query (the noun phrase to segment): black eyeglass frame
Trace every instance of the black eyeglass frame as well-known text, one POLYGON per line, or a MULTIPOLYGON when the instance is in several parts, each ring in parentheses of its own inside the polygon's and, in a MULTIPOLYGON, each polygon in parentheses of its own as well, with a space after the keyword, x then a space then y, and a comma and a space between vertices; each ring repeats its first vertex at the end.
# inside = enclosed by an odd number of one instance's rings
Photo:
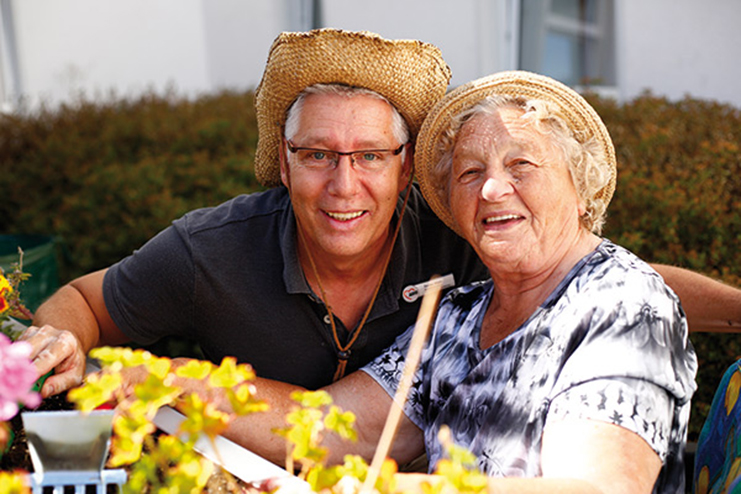
POLYGON ((404 147, 407 143, 402 143, 397 149, 365 149, 348 152, 343 152, 329 149, 325 149, 304 147, 297 147, 288 139, 285 140, 288 150, 293 154, 294 154, 300 151, 306 151, 315 152, 332 153, 337 155, 337 161, 335 167, 339 162, 340 157, 345 156, 350 157, 351 163, 354 165, 356 161, 353 157, 353 155, 368 153, 381 153, 390 152, 392 156, 398 156, 402 151, 404 147))

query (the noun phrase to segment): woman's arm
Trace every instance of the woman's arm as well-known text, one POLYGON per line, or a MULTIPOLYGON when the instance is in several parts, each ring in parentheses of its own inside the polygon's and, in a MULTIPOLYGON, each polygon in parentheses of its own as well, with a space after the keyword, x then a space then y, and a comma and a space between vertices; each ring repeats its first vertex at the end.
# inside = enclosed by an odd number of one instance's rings
POLYGON ((568 478, 585 481, 598 489, 594 492, 611 493, 651 493, 663 463, 658 455, 643 438, 628 429, 612 424, 595 420, 566 418, 549 422, 544 430, 541 462, 544 478, 568 478))
MULTIPOLYGON (((538 494, 543 493, 596 494, 651 493, 662 465, 658 456, 641 437, 627 429, 604 422, 582 419, 566 419, 550 422, 543 433, 542 460, 542 478, 489 478, 489 492, 493 494, 538 494)), ((439 482, 442 478, 421 474, 398 474, 396 487, 414 493, 422 493, 421 484, 439 482)))
POLYGON ((660 264, 652 264, 652 266, 679 297, 688 320, 690 332, 741 332, 741 290, 686 269, 660 264))

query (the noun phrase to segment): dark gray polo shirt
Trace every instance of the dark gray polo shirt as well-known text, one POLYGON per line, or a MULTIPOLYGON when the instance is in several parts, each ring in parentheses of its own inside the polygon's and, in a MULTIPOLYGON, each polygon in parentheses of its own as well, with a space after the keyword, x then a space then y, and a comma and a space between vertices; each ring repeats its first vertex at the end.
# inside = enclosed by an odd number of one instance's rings
MULTIPOLYGON (((258 375, 314 389, 330 383, 338 362, 337 355, 325 306, 311 290, 300 267, 296 247, 296 224, 287 190, 281 186, 264 192, 239 196, 219 206, 189 212, 132 254, 109 269, 103 287, 106 306, 117 326, 135 342, 146 345, 172 334, 197 341, 208 360, 218 363, 226 356, 235 356, 241 362, 250 363, 258 375)), ((457 286, 488 277, 488 273, 468 244, 437 219, 415 186, 412 192, 388 270, 369 318, 352 348, 347 368, 347 374, 366 364, 388 346, 416 319, 422 297, 413 300, 414 286, 428 280, 433 275, 453 274, 457 286)), ((347 329, 336 319, 340 339, 344 344, 350 338, 347 329)), ((402 204, 401 196, 397 206, 397 218, 402 204)))

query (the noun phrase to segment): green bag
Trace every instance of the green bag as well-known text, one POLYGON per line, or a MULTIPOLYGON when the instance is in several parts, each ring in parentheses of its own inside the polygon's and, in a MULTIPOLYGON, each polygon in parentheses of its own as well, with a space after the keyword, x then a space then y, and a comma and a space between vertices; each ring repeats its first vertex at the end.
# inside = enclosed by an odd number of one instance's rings
POLYGON ((60 284, 58 271, 56 241, 52 236, 27 234, 29 235, 0 235, 0 266, 7 274, 11 269, 11 264, 19 262, 18 248, 23 249, 23 271, 32 276, 20 286, 22 300, 28 309, 33 313, 41 303, 58 289, 60 284))

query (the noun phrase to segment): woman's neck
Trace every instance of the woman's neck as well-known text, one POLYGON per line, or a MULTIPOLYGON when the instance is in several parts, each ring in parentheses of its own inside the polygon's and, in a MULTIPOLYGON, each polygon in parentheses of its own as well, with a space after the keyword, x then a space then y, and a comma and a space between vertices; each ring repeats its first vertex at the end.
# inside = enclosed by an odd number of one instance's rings
POLYGON ((595 249, 601 241, 599 237, 587 232, 570 249, 566 250, 548 264, 530 272, 503 272, 491 271, 495 289, 482 326, 480 346, 485 349, 503 339, 522 325, 548 297, 576 264, 595 249))

